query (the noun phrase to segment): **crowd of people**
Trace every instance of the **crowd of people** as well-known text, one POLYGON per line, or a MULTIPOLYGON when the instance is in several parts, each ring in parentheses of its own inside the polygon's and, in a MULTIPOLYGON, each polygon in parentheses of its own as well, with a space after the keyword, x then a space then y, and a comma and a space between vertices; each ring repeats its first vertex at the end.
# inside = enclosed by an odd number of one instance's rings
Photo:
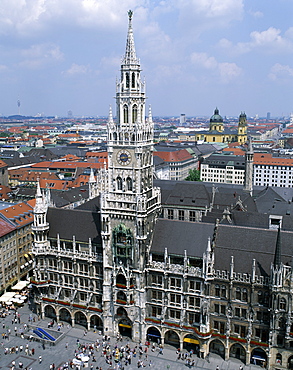
MULTIPOLYGON (((68 354, 71 358, 60 365, 56 366, 54 362, 50 364, 48 370, 62 370, 69 369, 80 370, 86 367, 92 370, 124 370, 131 365, 138 368, 151 367, 156 365, 156 358, 163 356, 163 346, 154 342, 136 343, 129 342, 125 344, 124 339, 119 333, 115 339, 108 336, 103 336, 101 332, 97 333, 95 342, 88 342, 86 329, 83 334, 76 342, 75 349, 67 341, 64 345, 66 350, 69 350, 68 354)), ((40 364, 42 364, 42 369, 46 369, 41 352, 34 349, 42 347, 45 351, 45 344, 41 342, 36 342, 34 336, 29 334, 30 326, 41 319, 30 314, 25 323, 21 317, 17 310, 10 310, 2 317, 11 316, 11 326, 7 318, 2 323, 2 345, 5 357, 8 358, 12 355, 23 355, 33 358, 36 369, 40 369, 40 364), (11 335, 15 337, 19 337, 19 345, 9 346, 6 344, 11 343, 10 338, 11 335)), ((174 358, 169 360, 175 361, 179 364, 183 364, 190 368, 195 366, 195 359, 192 351, 186 351, 182 352, 179 348, 174 354, 174 358)), ((23 356, 11 357, 11 361, 9 361, 9 370, 23 369, 26 370, 34 370, 30 367, 24 367, 23 361, 18 360, 23 356)), ((55 327, 55 322, 50 321, 48 327, 55 327)), ((57 323, 59 331, 65 327, 57 323)))

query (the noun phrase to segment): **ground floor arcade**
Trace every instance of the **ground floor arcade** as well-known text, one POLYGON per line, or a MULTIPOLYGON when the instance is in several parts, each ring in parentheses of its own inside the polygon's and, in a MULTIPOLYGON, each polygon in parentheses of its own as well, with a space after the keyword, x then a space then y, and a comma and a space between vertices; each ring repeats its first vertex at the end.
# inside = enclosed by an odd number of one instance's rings
MULTIPOLYGON (((170 328, 162 326, 152 325, 144 325, 138 329, 138 324, 130 320, 125 309, 121 307, 117 309, 114 319, 114 334, 119 334, 126 336, 135 341, 138 341, 134 331, 142 333, 139 340, 160 344, 164 347, 166 344, 182 351, 190 351, 202 358, 206 358, 211 353, 217 354, 225 360, 235 358, 241 361, 246 365, 252 364, 275 369, 293 369, 293 357, 292 352, 285 349, 283 351, 274 348, 269 351, 266 345, 249 344, 243 340, 220 338, 212 334, 204 335, 200 335, 188 332, 179 328, 170 328)), ((93 312, 89 310, 69 307, 53 304, 43 304, 39 306, 39 313, 42 318, 46 317, 59 322, 61 321, 67 323, 71 326, 79 325, 83 326, 86 330, 95 330, 107 333, 104 329, 103 318, 102 313, 93 312)))

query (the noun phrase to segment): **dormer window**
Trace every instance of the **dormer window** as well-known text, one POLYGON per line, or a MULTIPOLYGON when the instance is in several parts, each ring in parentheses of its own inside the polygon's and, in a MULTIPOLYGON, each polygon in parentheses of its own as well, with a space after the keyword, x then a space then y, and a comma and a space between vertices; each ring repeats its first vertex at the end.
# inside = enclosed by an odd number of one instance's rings
POLYGON ((282 216, 278 215, 270 215, 269 218, 269 229, 279 229, 277 228, 282 227, 282 216))

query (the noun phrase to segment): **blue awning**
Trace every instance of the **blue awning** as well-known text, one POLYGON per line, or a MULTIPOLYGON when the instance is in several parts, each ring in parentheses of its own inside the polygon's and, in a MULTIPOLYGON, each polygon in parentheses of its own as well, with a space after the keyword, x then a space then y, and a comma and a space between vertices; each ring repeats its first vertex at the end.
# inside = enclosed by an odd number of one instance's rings
POLYGON ((258 355, 253 355, 252 358, 253 359, 255 360, 266 361, 266 359, 258 355))

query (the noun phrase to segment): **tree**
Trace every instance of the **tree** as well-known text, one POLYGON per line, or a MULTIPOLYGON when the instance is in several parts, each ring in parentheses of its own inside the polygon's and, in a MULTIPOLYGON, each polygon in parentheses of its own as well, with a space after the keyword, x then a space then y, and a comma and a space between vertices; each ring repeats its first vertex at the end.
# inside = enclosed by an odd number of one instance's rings
POLYGON ((189 169, 189 174, 187 178, 184 180, 189 181, 201 181, 200 178, 200 170, 195 169, 191 169, 190 171, 189 169))

